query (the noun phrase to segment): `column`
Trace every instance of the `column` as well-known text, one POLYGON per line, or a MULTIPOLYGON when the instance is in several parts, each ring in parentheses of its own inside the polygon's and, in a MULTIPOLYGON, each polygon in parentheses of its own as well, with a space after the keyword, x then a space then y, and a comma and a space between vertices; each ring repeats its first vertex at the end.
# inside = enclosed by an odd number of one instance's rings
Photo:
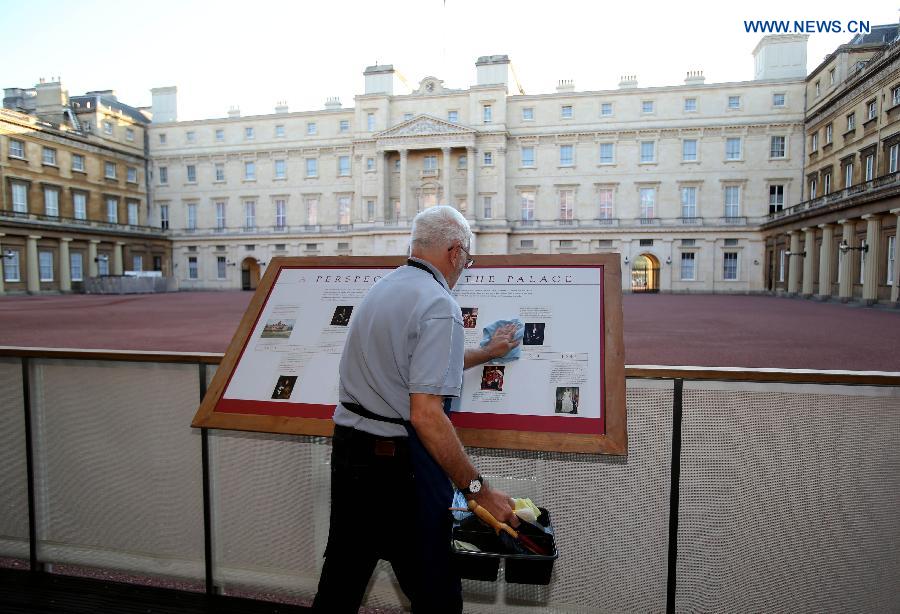
POLYGON ((26 289, 29 294, 38 294, 40 291, 40 276, 38 256, 37 242, 42 236, 28 235, 26 242, 26 289))
POLYGON ((61 292, 71 292, 71 276, 69 250, 69 243, 73 240, 70 238, 61 238, 59 248, 59 280, 61 292))
POLYGON ((800 289, 799 284, 800 268, 800 264, 798 252, 800 251, 800 236, 798 231, 792 231, 787 234, 790 238, 790 245, 789 250, 791 254, 789 257, 788 283, 787 290, 790 295, 796 295, 800 289))
POLYGON ((364 162, 362 159, 362 155, 357 153, 353 155, 352 159, 353 163, 352 169, 354 188, 354 193, 351 201, 351 224, 359 224, 362 222, 368 222, 365 199, 362 194, 362 176, 364 172, 363 167, 364 162), (352 203, 355 200, 355 207, 352 203))
POLYGON ((98 248, 99 240, 90 240, 88 247, 88 269, 89 277, 97 277, 99 274, 97 259, 98 255, 98 248))
POLYGON ((376 221, 382 223, 387 219, 391 219, 390 186, 391 169, 390 169, 388 152, 381 152, 380 160, 381 164, 382 180, 381 202, 379 209, 376 213, 376 221))
POLYGON ((451 147, 443 147, 442 152, 443 160, 442 181, 444 192, 444 204, 456 207, 455 206, 451 184, 451 147))
POLYGON ((467 155, 467 217, 470 221, 475 219, 476 215, 476 147, 466 147, 467 155))
POLYGON ((122 242, 116 242, 114 246, 113 252, 112 275, 117 276, 123 275, 123 249, 125 244, 122 242))
MULTIPOLYGON (((5 288, 4 284, 5 274, 3 271, 4 266, 0 266, 0 296, 5 295, 5 288)), ((4 251, 2 247, 2 240, 0 240, 0 261, 0 265, 5 265, 6 261, 4 254, 4 251)), ((5 233, 0 233, 0 239, 2 239, 5 235, 5 233)))
POLYGON ((408 180, 407 175, 408 151, 405 147, 400 150, 400 221, 404 223, 408 222, 408 180))
MULTIPOLYGON (((851 251, 843 252, 839 257, 839 296, 842 302, 848 302, 852 297, 852 290, 853 280, 851 266, 852 260, 851 251)), ((851 220, 844 219, 837 222, 842 225, 842 241, 851 247, 854 243, 855 223, 851 220)))
POLYGON ((890 210, 891 214, 897 216, 894 238, 894 261, 892 278, 891 299, 895 304, 900 303, 900 208, 890 210))
MULTIPOLYGON (((824 301, 829 299, 831 295, 833 274, 832 270, 834 227, 832 224, 822 224, 818 226, 822 231, 822 243, 819 254, 819 299, 824 301)), ((809 259, 809 252, 807 256, 809 259)))
POLYGON ((496 198, 497 202, 494 206, 495 213, 494 216, 496 219, 507 220, 506 211, 506 148, 498 148, 495 155, 496 159, 495 161, 497 182, 496 187, 497 191, 496 198))
POLYGON ((878 301, 878 270, 881 259, 881 244, 880 237, 882 225, 881 215, 876 214, 868 214, 861 217, 867 222, 866 244, 868 251, 860 254, 865 260, 863 291, 863 300, 870 306, 878 301))
POLYGON ((815 247, 815 228, 806 227, 802 229, 805 233, 804 253, 803 264, 802 293, 804 298, 811 298, 813 294, 814 283, 813 276, 813 267, 815 260, 814 245, 815 247))

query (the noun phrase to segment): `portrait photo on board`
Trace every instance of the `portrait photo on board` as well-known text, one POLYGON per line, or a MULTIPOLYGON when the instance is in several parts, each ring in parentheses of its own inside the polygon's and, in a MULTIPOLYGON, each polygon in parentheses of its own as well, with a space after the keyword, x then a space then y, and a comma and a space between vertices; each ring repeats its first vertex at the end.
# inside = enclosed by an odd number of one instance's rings
POLYGON ((338 306, 335 310, 331 322, 331 326, 348 326, 353 308, 353 306, 338 306))
POLYGON ((287 376, 281 375, 277 381, 272 394, 272 399, 290 399, 294 389, 298 376, 287 376))
POLYGON ((543 345, 544 343, 545 331, 546 323, 525 323, 523 338, 523 345, 543 345))
POLYGON ((481 382, 481 390, 488 390, 503 391, 505 366, 484 366, 481 382))
POLYGON ((470 329, 471 328, 476 328, 477 324, 478 308, 476 307, 464 307, 461 308, 463 323, 464 328, 470 329))
POLYGON ((286 339, 290 337, 295 323, 295 319, 290 319, 270 318, 265 325, 260 336, 262 338, 286 339))
POLYGON ((555 413, 578 414, 579 392, 579 387, 556 387, 555 413))

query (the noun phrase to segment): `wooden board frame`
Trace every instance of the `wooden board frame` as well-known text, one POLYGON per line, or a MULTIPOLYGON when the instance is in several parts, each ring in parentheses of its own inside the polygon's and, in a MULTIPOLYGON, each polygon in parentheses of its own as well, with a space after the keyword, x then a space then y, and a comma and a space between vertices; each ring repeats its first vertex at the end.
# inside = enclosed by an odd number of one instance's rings
MULTIPOLYGON (((603 268, 603 379, 605 434, 556 433, 487 429, 457 428, 460 438, 464 445, 473 447, 622 455, 627 454, 627 428, 625 394, 624 348, 620 255, 616 253, 605 254, 476 256, 475 272, 479 268, 539 266, 556 267, 594 266, 603 268)), ((193 427, 318 436, 332 436, 334 423, 329 419, 320 419, 267 415, 236 414, 214 411, 234 370, 280 272, 285 267, 395 268, 405 262, 405 257, 278 257, 272 259, 238 327, 192 422, 193 427)))

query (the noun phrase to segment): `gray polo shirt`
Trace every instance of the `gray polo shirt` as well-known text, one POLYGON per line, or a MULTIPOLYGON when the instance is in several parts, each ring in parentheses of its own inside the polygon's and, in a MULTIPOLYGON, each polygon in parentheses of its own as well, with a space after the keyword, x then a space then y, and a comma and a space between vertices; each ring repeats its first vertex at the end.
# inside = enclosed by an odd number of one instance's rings
MULTIPOLYGON (((379 415, 410 420, 409 393, 425 393, 443 396, 460 396, 464 359, 464 332, 460 307, 450 293, 443 275, 434 267, 423 260, 415 259, 433 272, 434 277, 424 270, 406 265, 393 271, 374 284, 353 314, 339 368, 339 401, 354 402, 379 415)), ((365 418, 338 405, 334 414, 335 423, 383 436, 404 436, 406 432, 403 426, 365 418)))

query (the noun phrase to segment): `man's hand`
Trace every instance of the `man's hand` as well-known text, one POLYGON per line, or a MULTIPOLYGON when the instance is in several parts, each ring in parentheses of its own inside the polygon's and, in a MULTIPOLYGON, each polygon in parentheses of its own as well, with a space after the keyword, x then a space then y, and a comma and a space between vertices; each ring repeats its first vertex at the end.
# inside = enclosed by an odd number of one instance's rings
POLYGON ((467 369, 489 361, 495 358, 499 358, 505 356, 511 350, 520 344, 520 341, 515 338, 518 327, 518 324, 509 324, 500 327, 495 331, 490 340, 485 346, 465 350, 464 363, 464 368, 467 369))
POLYGON ((474 500, 480 505, 489 511, 496 519, 513 527, 519 526, 520 521, 513 511, 511 498, 504 492, 490 488, 486 485, 481 491, 473 496, 474 500))

